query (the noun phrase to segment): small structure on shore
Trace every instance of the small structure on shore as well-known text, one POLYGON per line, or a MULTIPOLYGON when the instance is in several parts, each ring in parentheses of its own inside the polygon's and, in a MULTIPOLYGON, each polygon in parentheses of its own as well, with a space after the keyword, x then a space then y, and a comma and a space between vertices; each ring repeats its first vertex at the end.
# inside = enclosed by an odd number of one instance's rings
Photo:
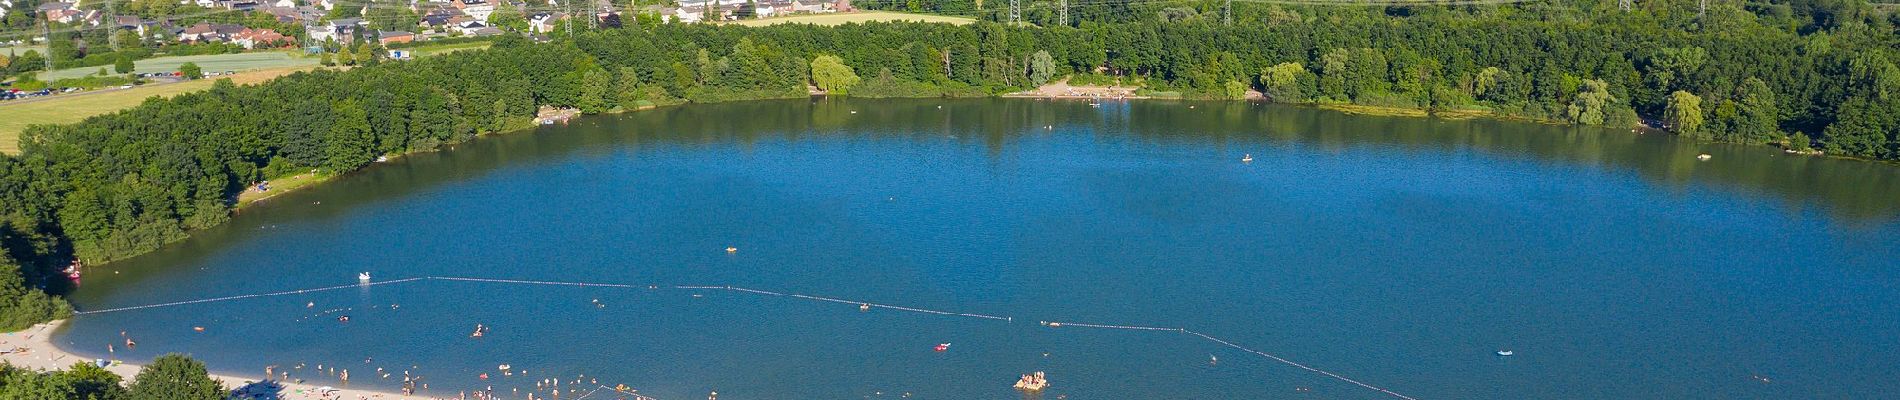
POLYGON ((1025 374, 1021 376, 1018 382, 1012 386, 1019 390, 1035 392, 1042 390, 1048 386, 1044 372, 1038 371, 1031 374, 1025 374))

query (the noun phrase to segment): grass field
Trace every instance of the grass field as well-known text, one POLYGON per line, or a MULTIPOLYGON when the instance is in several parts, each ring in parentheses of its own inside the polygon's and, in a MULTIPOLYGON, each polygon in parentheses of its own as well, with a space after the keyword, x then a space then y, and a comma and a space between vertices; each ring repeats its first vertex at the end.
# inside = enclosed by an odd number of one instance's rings
MULTIPOLYGON (((28 125, 74 123, 91 116, 113 112, 141 104, 145 99, 154 96, 167 97, 183 93, 205 90, 214 85, 214 78, 176 83, 150 85, 121 90, 117 89, 57 96, 41 100, 10 102, 0 102, 0 152, 18 154, 18 136, 28 125)), ((237 84, 251 84, 261 82, 309 67, 288 67, 246 72, 241 72, 230 77, 237 84)))
POLYGON ((451 53, 459 51, 479 49, 484 49, 489 47, 493 44, 489 42, 469 42, 467 43, 461 43, 438 45, 425 45, 408 48, 412 53, 412 57, 424 57, 451 53))
MULTIPOLYGON (((135 73, 171 72, 177 70, 179 66, 187 62, 196 62, 205 72, 240 71, 294 67, 310 67, 318 65, 319 57, 304 57, 283 51, 273 51, 210 55, 158 57, 135 61, 135 73)), ((101 67, 91 67, 63 69, 40 74, 39 79, 43 81, 81 77, 98 72, 101 67)), ((111 66, 103 66, 110 74, 111 66)))
POLYGON ((855 22, 888 21, 907 21, 948 23, 958 25, 970 24, 976 21, 970 18, 935 15, 916 14, 882 11, 859 11, 847 13, 809 14, 732 22, 734 24, 753 26, 760 26, 789 23, 812 24, 826 26, 832 26, 855 22))
POLYGON ((258 201, 265 200, 280 194, 289 192, 326 181, 335 176, 331 174, 313 172, 269 180, 271 191, 267 192, 259 192, 254 188, 250 188, 240 193, 235 207, 242 208, 258 201))
POLYGON ((29 50, 36 51, 43 55, 44 55, 46 51, 45 46, 39 45, 32 45, 28 46, 0 46, 0 55, 11 57, 23 54, 29 50))

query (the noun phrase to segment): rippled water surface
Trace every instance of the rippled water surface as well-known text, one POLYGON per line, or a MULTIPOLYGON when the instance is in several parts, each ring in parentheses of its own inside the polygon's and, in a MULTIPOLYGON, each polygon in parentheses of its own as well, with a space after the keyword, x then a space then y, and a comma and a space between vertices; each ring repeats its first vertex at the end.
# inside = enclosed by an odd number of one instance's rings
POLYGON ((308 365, 292 377, 338 385, 314 366, 348 368, 353 386, 394 387, 404 369, 425 377, 438 396, 483 385, 522 398, 539 378, 586 376, 667 399, 862 399, 985 399, 1021 397, 1009 387, 1020 373, 1047 371, 1054 385, 1041 398, 1278 398, 1383 399, 1396 397, 1177 332, 1044 327, 1038 321, 1185 327, 1415 398, 1878 398, 1900 393, 1900 283, 1900 166, 1785 155, 1768 148, 1689 143, 1655 135, 1504 122, 1362 117, 1320 110, 1241 103, 1088 103, 992 99, 775 101, 691 106, 591 118, 403 158, 245 210, 230 223, 148 256, 91 269, 73 299, 84 310, 347 284, 367 270, 378 280, 446 276, 656 285, 657 289, 547 286, 435 280, 236 301, 81 315, 58 340, 70 350, 102 357, 123 331, 141 344, 116 356, 143 361, 163 352, 187 352, 228 373, 261 375, 264 365, 308 365), (1006 321, 908 312, 730 291, 670 289, 676 285, 724 285, 1012 318, 1006 321), (467 337, 477 323, 493 328, 485 338, 467 337), (495 368, 504 363, 524 372, 504 377, 495 368), (379 366, 398 379, 375 378, 379 366))

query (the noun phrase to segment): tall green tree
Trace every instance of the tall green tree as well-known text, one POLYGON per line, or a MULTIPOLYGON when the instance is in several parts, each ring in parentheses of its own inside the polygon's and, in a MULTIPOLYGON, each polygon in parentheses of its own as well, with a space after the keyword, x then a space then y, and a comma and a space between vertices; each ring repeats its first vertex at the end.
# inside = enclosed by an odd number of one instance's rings
POLYGON ((135 68, 135 66, 131 56, 121 55, 116 59, 114 66, 114 71, 119 74, 127 74, 132 72, 135 68))
POLYGON ((1304 102, 1308 100, 1308 88, 1316 83, 1316 78, 1302 64, 1295 62, 1285 62, 1264 69, 1259 77, 1260 83, 1267 97, 1273 101, 1292 103, 1304 102))
POLYGON ((367 164, 375 158, 375 144, 366 109, 356 99, 338 101, 332 106, 334 119, 325 138, 325 168, 335 172, 347 172, 367 164))
POLYGON ((343 65, 356 65, 356 58, 350 48, 346 46, 339 49, 336 56, 336 62, 343 65))
POLYGON ((180 65, 179 71, 185 79, 192 80, 202 79, 204 76, 202 69, 194 62, 187 62, 180 65))
POLYGON ((9 255, 0 251, 0 331, 11 332, 18 331, 40 322, 69 317, 71 313, 70 306, 63 300, 27 286, 25 280, 20 274, 22 266, 9 255))
POLYGON ((648 100, 640 78, 638 69, 631 67, 621 67, 616 75, 615 88, 615 100, 620 107, 631 109, 637 107, 642 100, 648 100))
POLYGON ((1045 50, 1039 50, 1029 57, 1028 77, 1030 86, 1040 86, 1049 82, 1055 78, 1057 72, 1055 63, 1050 53, 1045 50))
POLYGON ((582 73, 577 108, 587 114, 598 114, 606 111, 611 108, 609 95, 612 91, 612 78, 606 70, 598 68, 593 68, 582 73))
POLYGON ((220 382, 210 377, 204 364, 181 354, 174 353, 159 356, 150 364, 142 368, 129 387, 129 398, 133 400, 222 400, 227 394, 220 382))
POLYGON ((1704 120, 1700 97, 1686 91, 1675 91, 1669 96, 1668 101, 1664 114, 1664 122, 1671 131, 1681 135, 1703 140, 1712 138, 1702 128, 1704 120))
POLYGON ((829 94, 846 95, 850 87, 854 86, 860 82, 860 77, 847 65, 839 57, 830 55, 820 55, 811 61, 812 79, 817 87, 829 94))
POLYGON ((1608 86, 1606 82, 1592 79, 1582 81, 1577 94, 1567 108, 1568 119, 1574 123, 1586 125, 1601 125, 1605 122, 1608 108, 1614 100, 1608 91, 1608 86))

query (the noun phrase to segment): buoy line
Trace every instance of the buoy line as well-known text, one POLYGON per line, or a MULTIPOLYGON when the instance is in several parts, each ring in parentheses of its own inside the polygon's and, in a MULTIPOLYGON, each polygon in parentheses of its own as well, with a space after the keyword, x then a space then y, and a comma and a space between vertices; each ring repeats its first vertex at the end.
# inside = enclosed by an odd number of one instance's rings
MULTIPOLYGON (((792 293, 792 294, 732 286, 634 285, 628 284, 509 279, 441 276, 427 276, 391 280, 256 294, 241 295, 73 312, 78 316, 257 298, 309 293, 431 280, 527 285, 648 289, 667 288, 690 290, 719 290, 779 297, 789 297, 802 299, 937 315, 965 317, 1013 322, 1014 317, 925 309, 792 293)), ((1184 328, 1063 322, 1043 319, 1040 324, 1049 328, 1068 327, 1185 333, 1214 343, 1259 356, 1281 363, 1405 400, 1418 400, 1410 396, 1353 379, 1333 372, 1313 367, 1272 354, 1239 345, 1227 340, 1184 328)), ((651 397, 613 390, 618 393, 632 395, 645 400, 652 400, 651 397)))

